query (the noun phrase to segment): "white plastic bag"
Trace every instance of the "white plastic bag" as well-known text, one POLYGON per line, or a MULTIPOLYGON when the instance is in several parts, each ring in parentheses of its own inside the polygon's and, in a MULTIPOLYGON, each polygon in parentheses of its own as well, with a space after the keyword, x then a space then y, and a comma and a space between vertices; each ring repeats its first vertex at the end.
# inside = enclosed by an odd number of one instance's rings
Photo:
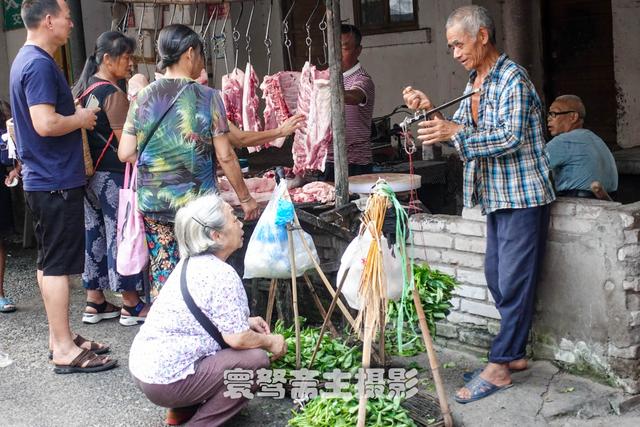
MULTIPOLYGON (((289 245, 286 225, 280 225, 276 223, 279 213, 278 206, 283 204, 286 197, 287 183, 283 179, 275 189, 269 202, 257 223, 248 244, 244 262, 244 278, 275 278, 282 279, 291 278, 291 269, 289 245)), ((314 267, 313 262, 300 239, 304 239, 311 251, 316 261, 319 262, 318 255, 312 238, 308 233, 296 228, 292 233, 295 258, 296 276, 300 276, 306 271, 314 267)))
MULTIPOLYGON (((361 310, 361 297, 359 293, 360 280, 365 267, 366 259, 373 237, 367 228, 364 233, 360 234, 354 238, 345 251, 341 259, 341 265, 337 277, 337 283, 340 284, 345 273, 349 270, 343 286, 342 291, 348 303, 353 309, 361 310)), ((398 300, 402 293, 403 288, 402 267, 402 262, 399 253, 399 246, 395 245, 389 248, 387 239, 383 236, 381 239, 381 245, 384 275, 383 280, 386 280, 387 296, 388 300, 398 300)))

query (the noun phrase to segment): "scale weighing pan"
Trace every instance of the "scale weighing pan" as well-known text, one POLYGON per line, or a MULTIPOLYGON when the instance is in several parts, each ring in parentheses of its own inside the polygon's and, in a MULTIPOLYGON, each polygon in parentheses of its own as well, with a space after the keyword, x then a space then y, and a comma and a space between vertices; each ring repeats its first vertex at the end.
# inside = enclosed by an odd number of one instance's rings
POLYGON ((372 191, 378 179, 384 179, 395 193, 405 192, 417 189, 421 187, 421 175, 414 175, 398 173, 374 173, 354 176, 348 178, 349 184, 349 190, 351 193, 366 194, 370 194, 372 191))

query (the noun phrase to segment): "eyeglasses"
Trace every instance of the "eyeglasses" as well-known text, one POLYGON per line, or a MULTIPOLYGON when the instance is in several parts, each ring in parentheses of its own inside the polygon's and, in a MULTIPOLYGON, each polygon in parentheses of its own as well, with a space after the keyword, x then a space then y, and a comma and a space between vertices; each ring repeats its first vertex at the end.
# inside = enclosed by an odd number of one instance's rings
POLYGON ((568 111, 548 111, 547 116, 551 118, 555 118, 560 115, 563 115, 571 113, 577 113, 577 111, 570 110, 568 111))

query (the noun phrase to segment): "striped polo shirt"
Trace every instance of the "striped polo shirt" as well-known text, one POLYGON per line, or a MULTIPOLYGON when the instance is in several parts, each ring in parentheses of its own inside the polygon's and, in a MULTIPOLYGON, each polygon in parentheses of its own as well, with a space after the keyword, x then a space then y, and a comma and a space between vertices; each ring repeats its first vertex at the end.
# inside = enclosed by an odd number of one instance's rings
MULTIPOLYGON (((357 105, 345 105, 346 129, 346 136, 348 159, 348 164, 365 165, 372 164, 372 153, 370 140, 372 119, 375 97, 375 86, 369 74, 362 68, 359 62, 354 67, 343 73, 344 89, 349 90, 358 89, 364 93, 366 98, 364 103, 357 105)), ((334 162, 333 149, 332 144, 330 144, 327 156, 327 162, 334 162)))

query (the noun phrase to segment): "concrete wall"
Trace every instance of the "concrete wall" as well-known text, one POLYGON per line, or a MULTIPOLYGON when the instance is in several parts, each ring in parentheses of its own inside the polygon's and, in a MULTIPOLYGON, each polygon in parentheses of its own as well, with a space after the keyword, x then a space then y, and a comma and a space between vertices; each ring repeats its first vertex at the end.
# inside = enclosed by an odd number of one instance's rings
POLYGON ((614 56, 614 68, 616 84, 618 106, 617 129, 617 143, 624 148, 640 146, 640 123, 637 119, 640 115, 640 84, 638 84, 638 63, 640 59, 640 46, 637 42, 640 38, 640 2, 632 0, 612 0, 614 56))
MULTIPOLYGON (((581 371, 589 371, 606 378, 630 392, 640 393, 640 213, 640 202, 628 205, 584 199, 561 198, 553 205, 547 251, 538 291, 531 349, 534 357, 554 360, 581 371)), ((410 219, 415 241, 411 252, 417 260, 427 261, 431 266, 456 277, 460 284, 453 302, 454 307, 447 320, 438 327, 441 344, 484 355, 499 327, 499 316, 486 285, 483 270, 486 234, 485 218, 475 209, 464 209, 462 216, 430 215, 415 215, 410 219)))

